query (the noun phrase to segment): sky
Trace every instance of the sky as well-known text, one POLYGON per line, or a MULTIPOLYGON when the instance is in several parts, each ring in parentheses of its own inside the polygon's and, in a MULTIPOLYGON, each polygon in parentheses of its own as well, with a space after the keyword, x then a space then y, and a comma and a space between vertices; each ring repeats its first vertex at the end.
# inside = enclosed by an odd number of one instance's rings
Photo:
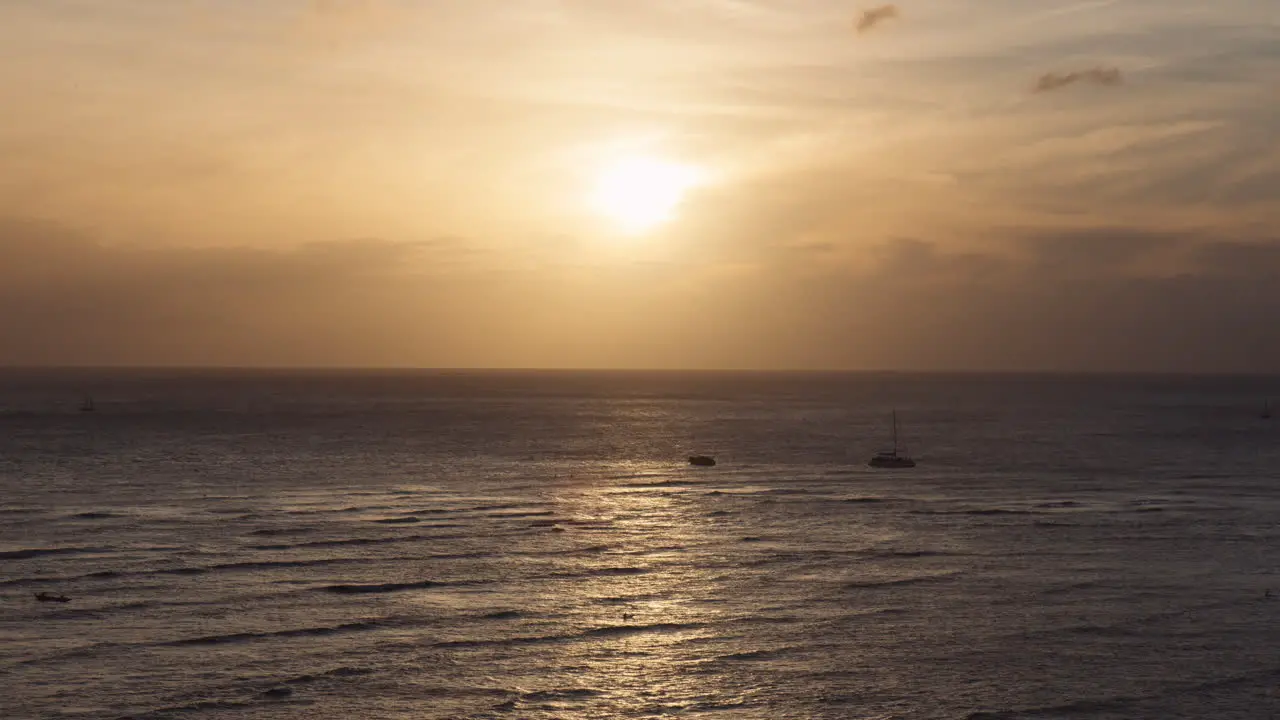
POLYGON ((903 0, 895 4, 789 0, 0 0, 0 365, 109 365, 1280 372, 1280 4, 1250 0, 903 0))

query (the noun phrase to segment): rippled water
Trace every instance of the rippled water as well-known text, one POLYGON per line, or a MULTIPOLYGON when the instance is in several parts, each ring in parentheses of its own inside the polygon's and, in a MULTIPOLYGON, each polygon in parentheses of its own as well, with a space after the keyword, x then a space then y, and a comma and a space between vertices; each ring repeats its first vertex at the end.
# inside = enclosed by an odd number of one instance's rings
POLYGON ((1280 529, 1280 427, 1256 417, 1270 380, 594 374, 8 374, 0 376, 0 716, 7 718, 1267 718, 1280 711, 1280 597, 1276 552, 1280 529), (885 441, 888 409, 897 407, 920 468, 878 472, 862 465, 885 441), (689 468, 682 459, 694 451, 716 454, 717 468, 689 468), (34 602, 40 591, 69 594, 67 604, 34 602), (77 412, 84 392, 94 393, 98 412, 77 412))

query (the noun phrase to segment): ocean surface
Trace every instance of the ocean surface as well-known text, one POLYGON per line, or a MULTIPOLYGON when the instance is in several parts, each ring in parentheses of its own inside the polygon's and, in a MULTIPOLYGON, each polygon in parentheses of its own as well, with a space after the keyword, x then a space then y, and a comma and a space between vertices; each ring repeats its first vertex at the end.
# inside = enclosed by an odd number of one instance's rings
POLYGON ((49 371, 0 372, 0 718, 275 719, 759 718, 764 719, 1273 718, 1280 708, 1280 423, 1258 417, 1266 397, 1280 398, 1280 378, 1090 377, 656 373, 413 373, 49 371), (865 461, 889 442, 889 413, 897 409, 903 442, 920 463, 914 470, 872 470, 865 461), (717 456, 713 469, 688 466, 693 452, 717 456), (68 603, 36 603, 37 592, 68 595, 68 603))

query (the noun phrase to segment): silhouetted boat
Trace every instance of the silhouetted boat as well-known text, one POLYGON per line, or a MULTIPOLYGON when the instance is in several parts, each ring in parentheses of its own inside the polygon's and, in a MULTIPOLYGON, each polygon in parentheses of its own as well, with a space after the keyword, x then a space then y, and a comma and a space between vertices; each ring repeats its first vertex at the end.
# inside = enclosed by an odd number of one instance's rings
POLYGON ((1264 401, 1264 405, 1262 410, 1260 414, 1260 418, 1265 419, 1270 419, 1272 416, 1269 401, 1264 401))
POLYGON ((716 462, 713 457, 704 455, 695 455, 688 458, 689 464, 696 466, 715 466, 716 462))
POLYGON ((908 456, 899 452, 896 410, 892 415, 892 450, 879 452, 868 462, 869 467, 890 469, 899 468, 912 468, 916 466, 916 462, 908 456))
POLYGON ((96 410, 93 398, 87 395, 80 407, 80 412, 92 412, 96 410))

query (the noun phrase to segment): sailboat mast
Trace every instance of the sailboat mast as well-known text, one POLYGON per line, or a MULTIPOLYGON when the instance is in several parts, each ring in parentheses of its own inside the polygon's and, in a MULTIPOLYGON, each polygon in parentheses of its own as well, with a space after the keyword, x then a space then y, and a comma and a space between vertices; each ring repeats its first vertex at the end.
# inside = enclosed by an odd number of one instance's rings
POLYGON ((897 455, 898 445, 898 440, 897 438, 898 432, 896 414, 896 409, 892 413, 892 445, 894 454, 897 455))

